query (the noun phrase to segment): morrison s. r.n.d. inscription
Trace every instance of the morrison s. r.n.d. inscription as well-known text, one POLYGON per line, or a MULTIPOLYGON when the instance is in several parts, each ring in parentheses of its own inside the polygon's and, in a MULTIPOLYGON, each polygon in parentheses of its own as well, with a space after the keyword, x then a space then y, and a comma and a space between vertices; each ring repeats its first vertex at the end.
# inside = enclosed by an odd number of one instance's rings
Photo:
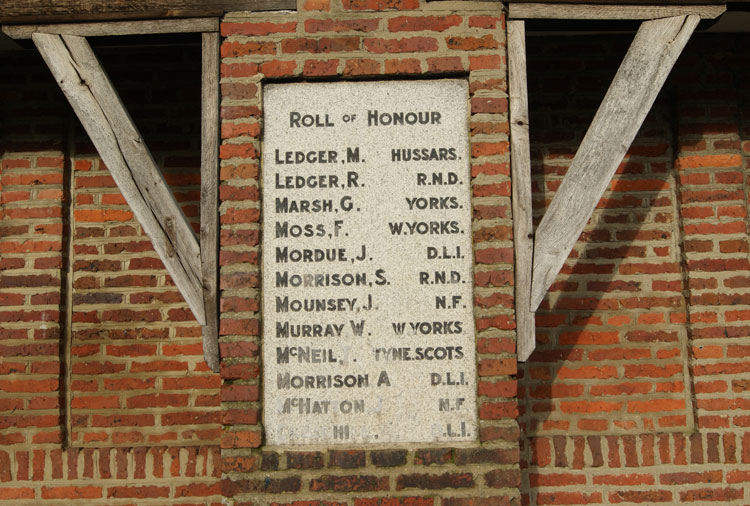
POLYGON ((263 309, 264 421, 267 443, 280 445, 468 441, 476 439, 476 376, 472 298, 472 264, 466 81, 457 80, 432 81, 293 84, 268 85, 264 88, 263 205, 263 309))

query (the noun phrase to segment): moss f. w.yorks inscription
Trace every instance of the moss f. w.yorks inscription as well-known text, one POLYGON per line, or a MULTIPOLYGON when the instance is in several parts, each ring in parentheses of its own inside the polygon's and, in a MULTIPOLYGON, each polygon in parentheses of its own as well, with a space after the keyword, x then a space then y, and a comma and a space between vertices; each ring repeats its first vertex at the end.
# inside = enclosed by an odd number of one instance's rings
POLYGON ((268 85, 264 88, 263 209, 263 303, 264 415, 267 443, 279 445, 473 441, 477 438, 475 349, 472 301, 471 220, 469 195, 467 82, 461 80, 436 81, 297 84, 268 85))

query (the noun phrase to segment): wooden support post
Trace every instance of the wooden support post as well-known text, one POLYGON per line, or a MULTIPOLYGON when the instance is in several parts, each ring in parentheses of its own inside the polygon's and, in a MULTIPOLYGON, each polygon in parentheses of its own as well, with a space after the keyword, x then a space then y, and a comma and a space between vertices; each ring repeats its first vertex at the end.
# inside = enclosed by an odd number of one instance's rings
POLYGON ((536 310, 561 268, 607 187, 644 120, 669 73, 700 19, 697 15, 666 18, 643 22, 619 68, 564 178, 535 234, 531 309, 536 310))
POLYGON ((36 33, 31 37, 85 129, 137 219, 152 242, 156 251, 200 324, 206 325, 202 284, 200 249, 193 230, 168 187, 138 131, 85 38, 74 36, 36 33))
POLYGON ((508 48, 509 82, 512 197, 514 234, 515 270, 515 303, 518 361, 526 361, 535 348, 535 331, 534 312, 530 310, 530 298, 532 282, 533 238, 531 184, 531 173, 526 66, 525 35, 524 21, 509 21, 507 26, 508 48))
POLYGON ((201 132, 202 146, 201 161, 200 238, 203 287, 203 296, 205 308, 206 324, 202 329, 204 358, 208 366, 215 372, 219 371, 220 362, 218 338, 218 285, 217 281, 218 271, 218 181, 219 119, 219 79, 220 39, 218 33, 203 33, 202 38, 202 121, 201 132))

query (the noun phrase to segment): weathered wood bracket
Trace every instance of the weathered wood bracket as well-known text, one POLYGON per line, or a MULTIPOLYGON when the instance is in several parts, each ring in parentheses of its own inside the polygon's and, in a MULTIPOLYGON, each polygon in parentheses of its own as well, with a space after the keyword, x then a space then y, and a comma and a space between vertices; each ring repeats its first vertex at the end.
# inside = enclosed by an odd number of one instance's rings
POLYGON ((726 11, 726 5, 619 5, 564 3, 510 3, 509 8, 509 19, 566 19, 589 20, 645 20, 681 16, 696 15, 703 19, 714 19, 726 11))
POLYGON ((530 302, 532 274, 533 237, 531 182, 531 174, 525 44, 525 26, 522 20, 508 21, 507 32, 509 80, 512 204, 514 235, 515 277, 515 296, 518 361, 526 361, 535 348, 535 328, 534 313, 530 308, 530 302))
POLYGON ((698 14, 646 21, 642 23, 609 88, 562 182, 536 231, 535 237, 530 310, 536 311, 588 221, 635 137, 674 64, 700 20, 698 14))
POLYGON ((187 33, 202 32, 219 32, 219 18, 195 18, 164 20, 125 21, 113 22, 85 23, 75 23, 32 25, 2 25, 2 32, 14 39, 30 39, 34 33, 44 33, 65 35, 90 36, 136 35, 147 34, 187 33))
MULTIPOLYGON (((532 223, 528 109, 526 80, 524 20, 508 21, 508 48, 512 186, 515 257, 517 352, 519 362, 527 360, 535 348, 534 314, 563 265, 615 173, 652 106, 667 77, 701 18, 698 13, 648 20, 642 23, 607 92, 562 182, 533 236, 532 223)), ((558 5, 526 4, 511 4, 511 18, 516 5, 515 17, 535 17, 560 18, 558 5), (535 6, 541 5, 544 15, 533 16, 535 6)))
MULTIPOLYGON (((39 33, 34 33, 32 39, 111 173, 113 178, 195 316, 200 325, 217 325, 217 309, 210 309, 211 321, 207 317, 207 308, 216 308, 216 210, 203 212, 204 208, 217 208, 217 200, 201 202, 202 218, 206 219, 206 231, 200 235, 207 240, 203 253, 188 221, 176 201, 111 83, 85 38, 77 36, 39 33)), ((216 166, 218 159, 208 161, 209 154, 218 151, 218 121, 214 126, 203 125, 203 134, 212 140, 204 143, 202 161, 202 187, 213 183, 213 189, 202 189, 202 195, 216 199, 216 166)), ((218 112, 218 69, 207 67, 204 61, 204 84, 209 84, 209 91, 204 90, 203 111, 216 119, 218 112)), ((218 368, 218 345, 208 347, 210 354, 206 359, 212 369, 218 368)), ((218 51, 218 34, 210 34, 207 38, 211 51, 218 51)), ((219 328, 214 332, 208 332, 210 338, 215 338, 219 328)), ((210 65, 218 66, 218 58, 210 65)))
POLYGON ((202 115, 201 134, 202 144, 201 161, 200 238, 203 290, 206 324, 202 329, 204 357, 208 366, 215 372, 219 372, 220 360, 218 338, 219 319, 218 300, 218 240, 219 218, 218 214, 219 152, 219 103, 220 99, 219 80, 220 38, 217 32, 202 34, 202 115))
MULTIPOLYGON (((116 183, 198 321, 202 325, 204 357, 209 367, 215 371, 219 370, 217 273, 218 243, 218 142, 219 86, 218 82, 219 38, 217 31, 203 32, 202 95, 201 216, 200 246, 186 217, 179 207, 120 99, 84 37, 43 33, 32 33, 32 38, 110 171, 116 183)), ((216 20, 202 21, 191 25, 194 29, 217 28, 216 20)), ((185 21, 164 22, 174 28, 185 21)), ((138 22, 138 30, 151 28, 138 22)))

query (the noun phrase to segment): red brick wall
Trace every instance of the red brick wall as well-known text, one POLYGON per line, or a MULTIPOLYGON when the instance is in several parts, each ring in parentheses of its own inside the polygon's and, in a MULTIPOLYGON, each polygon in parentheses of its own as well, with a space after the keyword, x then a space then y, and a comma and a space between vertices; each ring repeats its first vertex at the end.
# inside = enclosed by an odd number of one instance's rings
MULTIPOLYGON (((0 500, 15 505, 77 499, 86 504, 193 505, 218 504, 220 474, 218 376, 207 370, 202 358, 200 331, 150 245, 79 126, 41 59, 32 52, 4 53, 0 58, 0 120, 2 124, 0 163, 0 489, 0 500)), ((102 49, 98 51, 186 214, 197 226, 198 204, 200 47, 188 46, 102 49)))
POLYGON ((0 448, 28 448, 31 444, 62 443, 63 436, 59 418, 61 330, 60 325, 61 285, 63 281, 63 179, 66 109, 49 78, 41 72, 43 68, 20 65, 17 58, 3 61, 2 102, 2 159, 0 166, 0 330, 0 448))
MULTIPOLYGON (((413 1, 305 0, 298 12, 229 14, 222 24, 221 268, 221 377, 208 371, 202 361, 199 329, 78 126, 71 134, 68 108, 40 60, 25 53, 1 57, 2 139, 0 181, 0 501, 18 505, 76 499, 84 505, 219 505, 222 499, 235 505, 354 506, 491 506, 509 504, 747 504, 750 456, 750 351, 750 281, 747 238, 747 160, 750 150, 748 37, 698 36, 689 46, 537 317, 539 348, 516 376, 504 20, 494 4, 444 4, 413 1), (294 450, 264 446, 260 389, 260 190, 258 182, 263 83, 281 80, 435 78, 463 76, 470 82, 472 173, 480 435, 477 443, 455 447, 428 445, 294 450)), ((535 204, 537 220, 554 193, 629 41, 619 37, 584 39, 547 37, 528 39, 535 204)), ((179 201, 194 224, 198 224, 197 45, 173 49, 101 52, 179 201)))
MULTIPOLYGON (((75 445, 105 444, 119 446, 146 444, 217 444, 219 439, 218 375, 208 370, 202 357, 201 330, 109 174, 84 135, 76 137, 71 192, 74 205, 71 224, 73 238, 71 393, 72 440, 75 445)), ((200 49, 196 46, 185 46, 179 53, 151 54, 155 49, 131 50, 122 55, 113 50, 99 51, 111 74, 175 196, 189 220, 198 229, 200 180, 199 157, 200 49)))
MULTIPOLYGON (((686 304, 682 291, 680 231, 672 166, 672 125, 669 104, 663 97, 655 105, 584 232, 538 313, 538 348, 525 365, 522 398, 526 434, 614 434, 660 430, 691 429, 693 425, 692 401, 687 383, 686 304)), ((554 195, 628 45, 617 42, 601 41, 585 51, 586 43, 577 41, 569 51, 542 53, 538 39, 531 38, 529 63, 532 136, 534 155, 534 203, 537 222, 554 195), (571 69, 586 63, 585 70, 569 75, 571 69)))
MULTIPOLYGON (((747 504, 750 456, 750 400, 747 394, 750 345, 747 222, 748 86, 747 36, 698 35, 688 45, 614 181, 537 318, 541 346, 522 370, 522 426, 528 430, 522 447, 524 504, 747 504), (589 423, 594 417, 606 422, 589 423)), ((582 38, 532 38, 529 47, 532 141, 535 163, 535 197, 540 212, 571 157, 629 39, 609 36, 582 38)))
POLYGON ((295 13, 234 13, 226 16, 220 28, 225 39, 222 44, 221 249, 221 289, 222 417, 223 493, 240 505, 351 506, 499 506, 518 503, 518 427, 516 422, 515 383, 516 364, 512 309, 512 257, 504 21, 496 4, 431 4, 416 0, 306 0, 295 13), (259 303, 260 202, 259 173, 263 83, 281 79, 383 79, 458 76, 468 79, 471 97, 472 198, 474 217, 475 305, 479 378, 478 382, 480 435, 476 443, 459 447, 420 445, 395 445, 370 449, 361 447, 299 450, 265 447, 263 437, 259 352, 261 347, 259 303))

